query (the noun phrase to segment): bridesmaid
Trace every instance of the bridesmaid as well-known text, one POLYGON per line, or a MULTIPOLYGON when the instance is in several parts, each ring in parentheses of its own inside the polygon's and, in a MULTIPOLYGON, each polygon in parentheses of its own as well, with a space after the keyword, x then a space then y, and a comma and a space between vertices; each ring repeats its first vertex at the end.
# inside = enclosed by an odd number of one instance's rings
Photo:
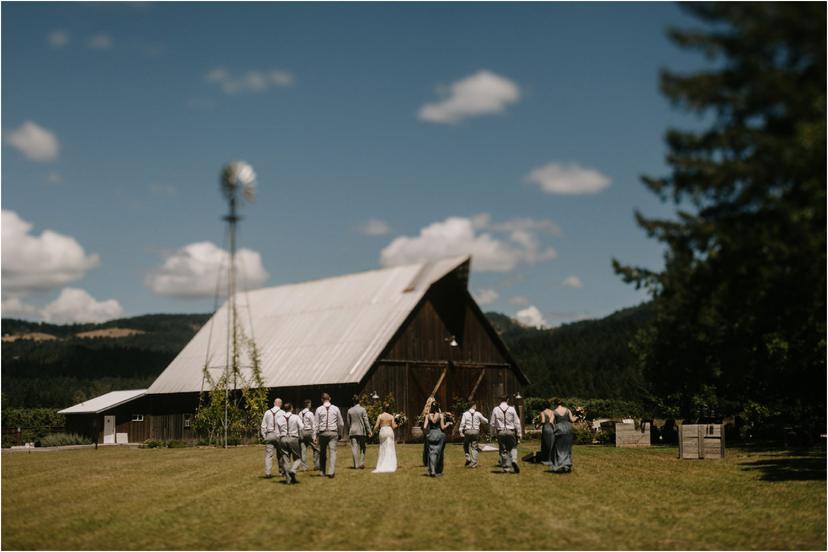
POLYGON ((445 430, 448 426, 438 404, 435 400, 431 405, 430 410, 423 423, 423 428, 426 435, 426 441, 428 449, 428 475, 431 477, 442 476, 444 460, 444 448, 446 440, 445 430))
POLYGON ((554 443, 555 439, 554 426, 554 413, 551 407, 550 401, 546 400, 543 404, 544 408, 540 413, 540 426, 542 427, 541 442, 541 449, 539 455, 539 462, 544 465, 549 466, 553 465, 554 443))
POLYGON ((568 408, 566 408, 558 398, 551 401, 558 406, 553 410, 554 418, 554 431, 555 435, 554 444, 554 451, 551 471, 558 473, 567 473, 571 471, 572 467, 572 446, 574 438, 572 424, 576 419, 568 408))

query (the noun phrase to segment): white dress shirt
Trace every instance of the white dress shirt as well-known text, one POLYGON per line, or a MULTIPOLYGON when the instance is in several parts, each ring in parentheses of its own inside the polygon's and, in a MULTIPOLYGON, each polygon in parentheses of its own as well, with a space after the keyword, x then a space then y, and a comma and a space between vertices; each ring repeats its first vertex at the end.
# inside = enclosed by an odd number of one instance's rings
POLYGON ((325 403, 316 409, 315 417, 316 423, 316 433, 327 432, 337 432, 340 436, 343 432, 344 426, 344 420, 338 407, 326 401, 325 403))
POLYGON ((316 432, 316 419, 314 414, 309 408, 305 408, 300 412, 299 416, 303 424, 303 430, 316 432))
POLYGON ((461 436, 467 431, 478 432, 480 428, 481 423, 488 423, 488 421, 480 412, 470 409, 463 413, 459 428, 459 432, 461 436))
POLYGON ((274 407, 271 409, 267 410, 264 414, 261 425, 261 430, 262 438, 266 438, 267 433, 276 432, 278 433, 277 422, 278 414, 283 411, 278 407, 274 407))
POLYGON ((302 423, 300 417, 292 413, 284 412, 284 415, 278 418, 277 421, 279 424, 281 437, 286 438, 300 438, 301 436, 303 424, 302 423))
POLYGON ((493 409, 491 416, 491 430, 493 434, 503 431, 514 431, 518 437, 521 435, 521 426, 519 417, 514 407, 510 406, 505 402, 502 402, 493 409))

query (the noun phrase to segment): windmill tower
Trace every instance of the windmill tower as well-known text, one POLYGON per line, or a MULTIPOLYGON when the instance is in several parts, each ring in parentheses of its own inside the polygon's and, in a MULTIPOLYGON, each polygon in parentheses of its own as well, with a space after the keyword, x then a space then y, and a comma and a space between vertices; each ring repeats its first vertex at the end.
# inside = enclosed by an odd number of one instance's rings
POLYGON ((224 218, 228 225, 229 245, 229 259, 227 289, 228 337, 228 349, 225 356, 225 405, 224 428, 224 447, 227 448, 228 428, 229 384, 231 374, 233 378, 233 390, 237 390, 237 371, 233 368, 238 366, 239 356, 238 313, 236 301, 237 281, 236 248, 237 226, 240 218, 237 212, 238 203, 243 200, 252 203, 255 199, 255 192, 256 176, 252 167, 244 161, 234 161, 227 164, 222 170, 220 182, 221 189, 229 205, 228 213, 224 218))
MULTIPOLYGON (((214 405, 219 393, 223 394, 223 417, 222 421, 223 445, 227 448, 230 415, 229 411, 231 398, 237 401, 236 393, 239 388, 239 378, 244 387, 252 383, 261 383, 255 372, 253 382, 248 382, 240 373, 240 357, 244 345, 255 348, 255 343, 248 339, 239 324, 237 297, 239 277, 236 259, 237 239, 237 227, 241 218, 237 212, 242 202, 252 203, 255 198, 256 175, 251 166, 243 161, 233 161, 223 167, 220 177, 220 190, 228 202, 228 213, 223 218, 227 223, 227 237, 229 244, 229 253, 226 266, 226 287, 222 289, 223 266, 219 271, 215 298, 214 311, 218 310, 220 296, 226 293, 226 309, 227 317, 226 346, 223 365, 211 365, 212 355, 213 323, 216 317, 211 318, 200 398, 199 412, 204 405, 202 401, 206 383, 210 384, 210 403, 214 405), (216 382, 210 374, 210 370, 219 370, 223 373, 216 382)), ((211 436, 217 428, 211 423, 211 436)), ((234 402, 234 411, 238 405, 234 402)), ((252 333, 252 319, 250 329, 252 333)), ((211 410, 215 415, 219 413, 211 410)), ((254 367, 254 372, 259 368, 254 367)))

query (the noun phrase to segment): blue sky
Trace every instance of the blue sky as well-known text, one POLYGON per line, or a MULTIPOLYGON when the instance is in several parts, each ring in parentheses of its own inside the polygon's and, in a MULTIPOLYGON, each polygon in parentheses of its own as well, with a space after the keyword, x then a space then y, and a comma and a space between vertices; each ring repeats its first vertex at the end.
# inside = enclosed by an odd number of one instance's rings
POLYGON ((258 174, 258 201, 243 208, 240 246, 246 248, 245 271, 252 285, 273 285, 365 270, 468 249, 474 254, 470 286, 485 308, 547 325, 606 314, 646 299, 611 272, 612 257, 652 267, 661 266, 661 248, 633 224, 633 209, 666 216, 671 211, 641 186, 640 174, 665 174, 663 134, 667 126, 696 124, 673 109, 658 91, 658 69, 692 70, 702 61, 676 48, 665 37, 666 26, 695 24, 676 5, 663 3, 391 4, 180 3, 156 4, 3 3, 2 8, 2 102, 3 314, 64 322, 157 312, 205 312, 212 308, 211 290, 222 258, 224 201, 218 189, 218 172, 227 160, 246 159, 258 174))

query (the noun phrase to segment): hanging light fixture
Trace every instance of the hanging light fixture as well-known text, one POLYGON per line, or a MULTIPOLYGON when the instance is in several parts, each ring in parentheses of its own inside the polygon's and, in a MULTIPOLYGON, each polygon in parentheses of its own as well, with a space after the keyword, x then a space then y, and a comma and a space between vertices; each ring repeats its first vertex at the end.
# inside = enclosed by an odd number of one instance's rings
POLYGON ((374 400, 379 400, 380 398, 380 397, 376 391, 375 389, 371 397, 373 401, 374 400))

